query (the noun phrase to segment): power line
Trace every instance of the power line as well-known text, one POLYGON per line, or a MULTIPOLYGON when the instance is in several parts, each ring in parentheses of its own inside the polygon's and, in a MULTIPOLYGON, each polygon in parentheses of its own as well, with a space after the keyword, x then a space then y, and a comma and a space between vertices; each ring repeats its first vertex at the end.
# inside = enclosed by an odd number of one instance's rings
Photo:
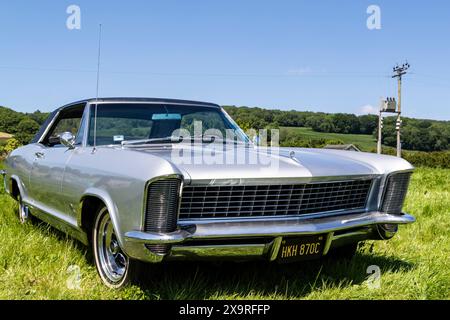
POLYGON ((440 80, 446 81, 450 82, 450 78, 446 77, 442 77, 428 74, 417 73, 415 72, 411 72, 408 74, 412 75, 426 78, 430 78, 440 80))
MULTIPOLYGON (((387 74, 354 72, 311 72, 297 73, 293 72, 281 73, 208 73, 181 73, 159 72, 131 71, 111 70, 102 69, 102 74, 126 74, 133 75, 152 76, 197 77, 246 77, 267 78, 272 77, 295 78, 307 77, 330 78, 340 77, 369 78, 386 78, 391 77, 387 74)), ((82 69, 60 68, 33 67, 19 66, 0 66, 0 69, 35 71, 50 72, 70 72, 93 73, 98 71, 94 69, 82 69)))

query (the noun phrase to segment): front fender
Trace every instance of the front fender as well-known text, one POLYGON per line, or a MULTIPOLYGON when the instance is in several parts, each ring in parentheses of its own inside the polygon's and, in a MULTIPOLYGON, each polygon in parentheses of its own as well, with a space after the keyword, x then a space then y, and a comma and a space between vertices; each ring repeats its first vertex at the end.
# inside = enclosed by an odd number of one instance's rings
POLYGON ((5 188, 7 184, 8 185, 8 189, 7 190, 8 194, 16 200, 17 200, 13 195, 12 185, 13 181, 15 181, 19 190, 21 197, 22 195, 22 200, 26 202, 30 202, 30 200, 24 184, 19 176, 15 175, 11 175, 10 179, 7 178, 7 175, 5 175, 5 188), (6 183, 7 180, 10 183, 6 183))
POLYGON ((82 198, 80 200, 80 209, 78 213, 77 220, 78 227, 82 229, 82 220, 81 207, 84 200, 88 197, 94 197, 98 199, 104 203, 107 208, 113 224, 119 243, 123 249, 124 240, 123 233, 119 221, 118 209, 115 203, 110 195, 107 191, 101 189, 95 188, 88 188, 83 194, 82 198))

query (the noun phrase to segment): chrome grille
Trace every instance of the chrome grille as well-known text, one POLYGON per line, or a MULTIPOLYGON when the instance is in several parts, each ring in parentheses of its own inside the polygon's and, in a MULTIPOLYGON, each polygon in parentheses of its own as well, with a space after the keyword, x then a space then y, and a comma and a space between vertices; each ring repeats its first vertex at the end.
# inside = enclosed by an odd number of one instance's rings
POLYGON ((230 218, 276 216, 293 216, 343 210, 361 209, 365 208, 372 181, 372 179, 302 184, 266 185, 206 186, 184 186, 179 217, 180 219, 217 218, 230 218))
POLYGON ((407 192, 410 180, 411 175, 410 171, 406 173, 399 173, 389 176, 386 184, 386 188, 383 199, 382 212, 393 214, 398 214, 402 212, 402 209, 407 192))

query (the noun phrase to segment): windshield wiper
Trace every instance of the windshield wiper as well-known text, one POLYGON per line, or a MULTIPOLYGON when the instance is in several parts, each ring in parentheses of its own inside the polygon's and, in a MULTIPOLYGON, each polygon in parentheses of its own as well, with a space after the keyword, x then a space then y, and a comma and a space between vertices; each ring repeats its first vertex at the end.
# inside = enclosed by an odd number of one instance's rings
POLYGON ((212 143, 217 142, 239 144, 248 145, 248 143, 244 141, 240 141, 225 139, 219 137, 213 136, 195 136, 191 137, 173 136, 169 136, 165 137, 155 138, 136 140, 122 141, 121 146, 127 146, 142 145, 149 144, 157 142, 180 143, 184 140, 190 141, 191 142, 200 141, 204 143, 212 143))
POLYGON ((121 144, 123 146, 127 146, 148 144, 150 143, 167 141, 170 142, 180 142, 182 139, 182 137, 170 136, 167 137, 153 138, 148 139, 136 140, 122 141, 121 144))

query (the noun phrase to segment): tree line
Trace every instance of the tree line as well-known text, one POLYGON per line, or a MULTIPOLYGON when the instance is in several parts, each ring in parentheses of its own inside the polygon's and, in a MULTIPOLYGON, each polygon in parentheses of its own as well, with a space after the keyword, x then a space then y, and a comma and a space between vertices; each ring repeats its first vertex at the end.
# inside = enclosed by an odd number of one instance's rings
MULTIPOLYGON (((345 114, 343 113, 331 114, 320 112, 271 110, 254 107, 253 108, 247 107, 225 106, 225 108, 232 118, 245 130, 252 128, 255 129, 267 129, 281 127, 311 127, 315 132, 350 134, 360 134, 373 135, 376 139, 378 132, 378 116, 374 115, 365 115, 357 116, 353 114, 345 114)), ((450 121, 425 120, 421 119, 406 118, 402 118, 402 147, 409 150, 426 151, 444 151, 450 149, 450 121)), ((395 127, 396 117, 386 117, 384 120, 384 128, 382 132, 382 143, 387 146, 396 147, 396 132, 395 127)))
POLYGON ((42 112, 38 110, 32 113, 25 113, 17 112, 11 109, 4 107, 0 107, 0 132, 5 132, 14 135, 14 138, 22 144, 27 144, 32 139, 46 119, 48 117, 49 113, 42 112))

